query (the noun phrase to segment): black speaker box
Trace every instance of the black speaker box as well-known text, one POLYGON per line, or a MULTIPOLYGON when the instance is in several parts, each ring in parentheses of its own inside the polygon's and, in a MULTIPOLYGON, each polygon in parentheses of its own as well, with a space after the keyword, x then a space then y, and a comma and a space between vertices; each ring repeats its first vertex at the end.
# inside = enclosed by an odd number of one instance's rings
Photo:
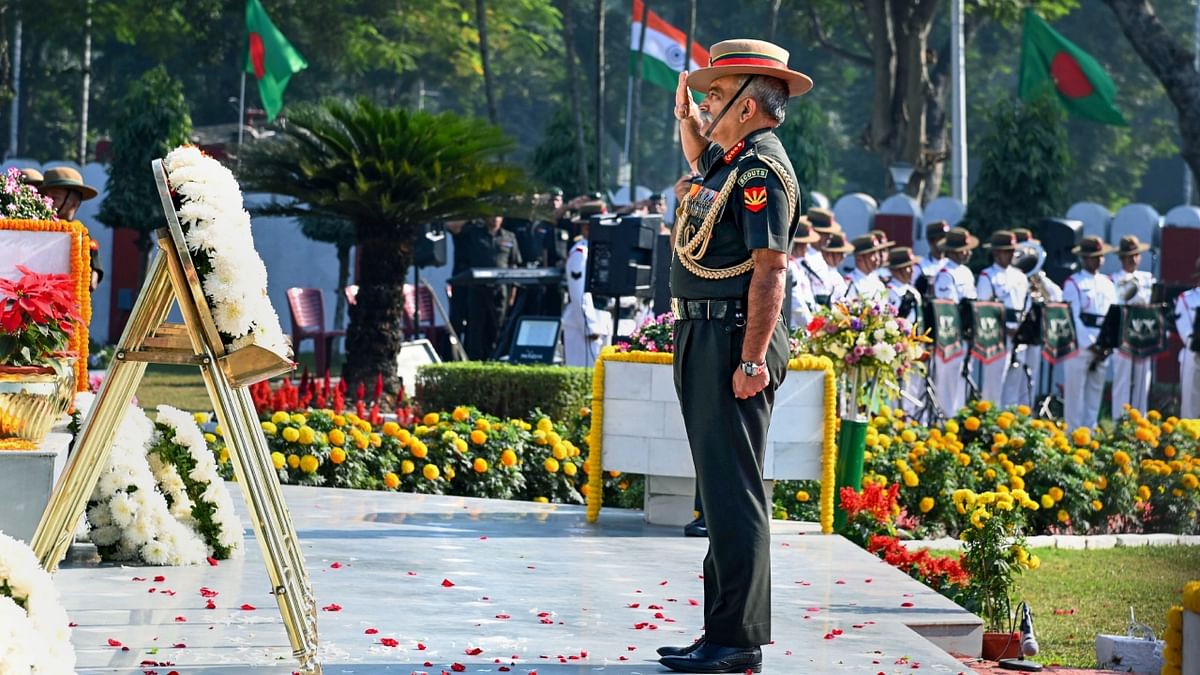
POLYGON ((662 220, 660 215, 614 217, 606 216, 592 216, 589 226, 586 290, 596 296, 611 297, 653 297, 653 277, 655 242, 659 235, 662 220))
POLYGON ((1043 269, 1050 279, 1061 286, 1069 276, 1079 269, 1078 259, 1071 251, 1081 241, 1083 234, 1083 226, 1082 221, 1057 218, 1043 218, 1040 222, 1035 236, 1039 238, 1046 253, 1046 258, 1043 269))
POLYGON ((447 261, 447 245, 445 232, 434 232, 426 231, 422 236, 418 237, 414 251, 414 265, 420 268, 429 267, 440 267, 445 265, 447 261))

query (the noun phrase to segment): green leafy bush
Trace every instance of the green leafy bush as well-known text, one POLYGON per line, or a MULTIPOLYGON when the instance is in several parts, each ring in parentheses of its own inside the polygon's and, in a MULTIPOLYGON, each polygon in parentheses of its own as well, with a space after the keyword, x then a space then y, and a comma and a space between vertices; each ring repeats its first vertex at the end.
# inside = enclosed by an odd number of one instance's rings
POLYGON ((579 408, 590 403, 592 380, 591 369, 556 366, 514 365, 495 363, 460 362, 420 366, 417 376, 416 397, 420 410, 451 410, 469 400, 501 418, 524 418, 539 410, 554 419, 569 419, 578 414, 579 408))

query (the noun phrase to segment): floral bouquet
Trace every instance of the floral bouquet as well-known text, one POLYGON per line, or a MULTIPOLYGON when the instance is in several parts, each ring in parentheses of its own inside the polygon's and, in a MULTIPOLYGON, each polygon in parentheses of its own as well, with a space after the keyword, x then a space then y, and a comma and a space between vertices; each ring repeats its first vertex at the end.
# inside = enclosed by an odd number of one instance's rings
POLYGON ((643 351, 667 353, 673 353, 674 345, 674 330, 675 317, 671 311, 660 315, 646 319, 642 324, 630 334, 628 343, 619 344, 618 349, 623 352, 634 351, 643 351))
POLYGON ((16 220, 57 220, 57 215, 53 208, 53 202, 50 198, 42 196, 36 189, 22 181, 20 170, 11 166, 4 175, 3 184, 0 188, 0 217, 16 220))
POLYGON ((879 387, 898 391, 905 375, 920 365, 928 338, 920 334, 905 318, 897 316, 896 311, 889 304, 854 298, 821 309, 806 327, 797 331, 801 351, 830 358, 841 381, 841 414, 844 419, 859 418, 863 412, 862 407, 872 411, 877 410, 880 404, 879 387), (870 395, 866 391, 868 381, 871 385, 870 395))
POLYGON ((74 325, 80 321, 73 289, 74 281, 70 276, 59 274, 38 274, 18 264, 22 277, 15 281, 0 278, 0 364, 11 366, 49 367, 57 370, 68 367, 58 356, 65 352, 69 344, 74 325))

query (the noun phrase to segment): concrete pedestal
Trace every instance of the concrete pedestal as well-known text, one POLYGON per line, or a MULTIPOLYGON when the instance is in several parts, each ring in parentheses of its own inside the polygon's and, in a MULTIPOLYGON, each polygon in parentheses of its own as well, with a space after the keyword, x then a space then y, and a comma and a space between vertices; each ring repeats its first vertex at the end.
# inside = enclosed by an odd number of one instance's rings
POLYGON ((25 542, 30 542, 47 504, 53 488, 65 465, 67 450, 72 438, 69 434, 53 432, 47 435, 38 449, 31 451, 0 451, 0 531, 25 542))
POLYGON ((1097 636, 1095 644, 1097 662, 1100 668, 1121 672, 1158 673, 1162 667, 1161 650, 1161 641, 1140 639, 1124 636, 1102 634, 1097 636))

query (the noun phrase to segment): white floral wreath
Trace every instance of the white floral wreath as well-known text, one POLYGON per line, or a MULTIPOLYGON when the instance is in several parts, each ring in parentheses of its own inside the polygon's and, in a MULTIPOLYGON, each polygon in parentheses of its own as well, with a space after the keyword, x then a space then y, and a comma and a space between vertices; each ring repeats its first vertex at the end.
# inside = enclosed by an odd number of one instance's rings
POLYGON ((0 533, 0 673, 37 673, 41 675, 74 674, 76 657, 70 641, 71 633, 69 621, 50 576, 40 566, 31 549, 22 542, 0 533))

